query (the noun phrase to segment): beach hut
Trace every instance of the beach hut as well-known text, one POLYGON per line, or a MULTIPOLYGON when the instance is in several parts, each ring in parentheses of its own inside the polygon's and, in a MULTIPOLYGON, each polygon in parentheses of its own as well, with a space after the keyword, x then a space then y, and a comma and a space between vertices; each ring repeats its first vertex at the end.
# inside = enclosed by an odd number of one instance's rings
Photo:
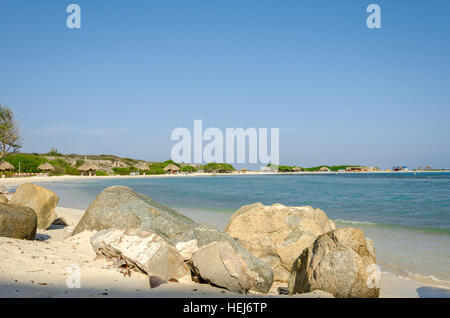
POLYGON ((331 170, 327 167, 324 166, 320 168, 319 171, 322 172, 328 172, 331 170))
POLYGON ((173 164, 170 164, 165 167, 164 166, 164 171, 169 174, 174 174, 179 172, 180 170, 181 169, 177 166, 173 164))
POLYGON ((294 172, 300 172, 303 170, 299 167, 295 167, 291 170, 294 172))
POLYGON ((2 161, 0 164, 0 171, 2 171, 2 177, 6 177, 4 175, 4 171, 9 170, 14 170, 14 166, 13 165, 6 161, 2 161))
POLYGON ((86 162, 78 168, 78 172, 79 171, 84 175, 88 174, 90 177, 93 173, 94 175, 98 169, 99 171, 99 168, 94 164, 90 162, 86 162))
POLYGON ((37 169, 41 171, 47 172, 47 173, 51 171, 54 171, 54 168, 50 163, 46 162, 44 163, 40 165, 39 165, 37 169))

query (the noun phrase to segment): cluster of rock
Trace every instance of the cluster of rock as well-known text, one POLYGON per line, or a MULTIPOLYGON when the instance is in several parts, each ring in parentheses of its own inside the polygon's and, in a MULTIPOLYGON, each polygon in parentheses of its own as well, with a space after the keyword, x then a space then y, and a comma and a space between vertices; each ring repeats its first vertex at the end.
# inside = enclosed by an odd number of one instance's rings
POLYGON ((60 198, 53 192, 37 185, 27 183, 19 186, 16 191, 12 196, 10 202, 3 193, 0 197, 0 236, 21 239, 34 240, 36 235, 37 229, 48 229, 58 217, 55 212, 55 208, 60 198))
POLYGON ((178 280, 190 275, 201 281, 225 288, 234 292, 245 293, 250 290, 267 293, 275 280, 287 284, 290 294, 311 292, 317 290, 323 290, 337 297, 378 297, 379 289, 369 287, 367 267, 376 263, 373 242, 365 238, 363 231, 350 228, 337 230, 334 224, 322 210, 309 207, 288 207, 278 204, 267 206, 258 203, 242 207, 231 218, 224 233, 211 225, 197 223, 176 211, 126 187, 116 186, 106 189, 93 201, 75 229, 73 236, 85 230, 98 231, 90 240, 96 253, 112 258, 122 258, 128 265, 153 277, 157 276, 164 280, 174 279, 178 280))
POLYGON ((273 272, 271 267, 263 261, 252 255, 238 242, 225 233, 210 225, 197 223, 189 218, 170 208, 159 204, 147 197, 123 186, 113 186, 105 189, 90 205, 77 226, 74 230, 73 236, 85 230, 100 232, 93 236, 91 242, 96 252, 109 257, 122 257, 129 265, 150 275, 179 279, 192 273, 200 279, 215 285, 237 292, 244 293, 251 290, 267 293, 273 282, 273 272))
MULTIPOLYGON (((180 281, 185 279, 208 283, 239 293, 246 293, 250 290, 265 293, 269 291, 274 281, 287 284, 287 293, 292 294, 324 291, 336 297, 379 297, 379 288, 370 283, 370 268, 376 264, 374 244, 361 230, 352 228, 337 228, 322 210, 309 207, 289 207, 279 204, 268 206, 258 203, 242 207, 231 218, 224 232, 210 225, 196 222, 173 209, 157 203, 148 197, 123 186, 113 186, 102 191, 90 205, 71 235, 87 231, 97 231, 91 238, 91 243, 96 253, 125 263, 127 267, 140 271, 159 281, 180 281)), ((33 184, 24 184, 19 186, 9 202, 5 195, 0 195, 0 235, 12 238, 34 240, 37 229, 46 229, 59 220, 54 210, 60 198, 52 191, 33 184)))
POLYGON ((334 222, 328 218, 322 210, 307 206, 299 207, 289 207, 279 204, 268 206, 259 203, 242 207, 231 218, 225 230, 228 234, 237 240, 251 253, 268 263, 273 269, 276 281, 288 283, 289 294, 307 293, 317 290, 325 291, 337 297, 379 297, 379 289, 368 282, 371 272, 367 270, 376 264, 374 244, 370 239, 366 239, 362 230, 351 228, 336 229, 334 222))

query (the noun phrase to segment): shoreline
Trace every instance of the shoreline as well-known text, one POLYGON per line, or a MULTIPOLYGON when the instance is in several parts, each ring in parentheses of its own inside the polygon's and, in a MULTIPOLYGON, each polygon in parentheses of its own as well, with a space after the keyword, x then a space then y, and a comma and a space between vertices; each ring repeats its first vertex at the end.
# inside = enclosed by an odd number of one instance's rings
MULTIPOLYGON (((276 297, 288 298, 317 297, 321 295, 300 294, 288 296, 277 295, 277 288, 285 285, 275 282, 269 294, 251 293, 245 295, 233 293, 223 289, 204 284, 195 284, 191 281, 164 284, 154 289, 150 289, 147 276, 138 272, 132 272, 131 276, 127 277, 122 274, 112 265, 112 261, 96 255, 90 244, 90 238, 93 232, 83 232, 72 237, 69 235, 84 213, 84 210, 56 207, 56 213, 67 221, 68 227, 54 226, 46 230, 38 230, 36 240, 32 241, 20 240, 0 237, 0 256, 4 261, 0 266, 0 298, 9 297, 157 297, 229 297, 248 297, 255 298, 276 297), (81 288, 69 289, 66 284, 70 274, 68 268, 73 265, 79 266, 81 275, 81 288)), ((445 289, 438 286, 400 277, 388 272, 381 272, 380 298, 450 297, 450 289, 445 289)))
MULTIPOLYGON (((450 289, 443 286, 439 286, 439 282, 433 283, 429 283, 398 275, 388 272, 382 272, 380 297, 433 297, 450 297, 450 289)), ((45 177, 9 178, 0 180, 0 186, 13 187, 28 182, 46 182, 76 180, 91 180, 103 178, 117 179, 136 178, 150 178, 191 177, 212 176, 209 174, 194 174, 189 175, 159 175, 137 176, 98 176, 89 177, 79 176, 45 177)), ((65 235, 77 224, 85 210, 63 207, 57 207, 57 213, 68 221, 69 227, 63 229, 59 228, 43 231, 39 231, 37 238, 43 238, 47 240, 43 243, 50 244, 55 243, 57 249, 59 243, 64 240, 65 235)), ((193 294, 188 285, 183 287, 177 286, 166 286, 158 292, 153 290, 131 295, 132 291, 122 291, 118 294, 111 295, 111 297, 125 297, 123 296, 149 297, 185 297, 187 292, 192 297, 203 297, 193 294), (185 289, 180 294, 181 288, 185 289)), ((0 266, 0 297, 14 297, 13 290, 20 289, 18 284, 12 283, 6 279, 5 275, 16 275, 19 273, 10 273, 10 268, 4 264, 0 266)), ((85 260, 91 270, 97 271, 107 264, 102 262, 100 267, 97 266, 98 261, 93 261, 95 255, 92 255, 93 251, 90 245, 88 238, 82 238, 84 247, 80 255, 88 255, 92 256, 90 261, 86 259, 85 260)), ((37 261, 31 258, 33 249, 30 249, 30 255, 26 256, 22 255, 14 262, 9 265, 12 268, 20 267, 22 261, 33 264, 37 261)), ((237 295, 229 294, 221 295, 218 290, 206 288, 203 292, 212 297, 234 297, 237 295)), ((61 296, 65 296, 59 294, 65 287, 61 286, 42 297, 61 296)), ((56 284, 51 277, 53 273, 50 270, 48 277, 44 275, 42 284, 56 284)), ((140 277, 138 281, 132 281, 142 287, 147 282, 147 278, 140 277)), ((70 294, 70 297, 97 296, 94 294, 89 294, 81 293, 80 295, 70 294)), ((249 173, 250 174, 222 174, 227 175, 243 176, 246 175, 257 175, 249 173)), ((32 279, 33 275, 26 276, 29 282, 37 281, 36 279, 32 279)), ((4 251, 1 259, 8 258, 8 253, 4 251)), ((69 243, 75 246, 82 244, 78 241, 69 243)), ((96 288, 95 283, 90 287, 89 293, 96 288)), ((22 244, 26 245, 31 243, 18 242, 19 250, 22 244)), ((110 278, 111 273, 105 273, 105 280, 110 278)), ((40 297, 42 296, 31 293, 29 297, 40 297)), ((90 277, 94 278, 96 276, 89 272, 90 277)), ((268 173, 256 173, 260 175, 268 175, 268 173)), ((124 280, 122 288, 127 288, 124 280)), ((258 297, 261 296, 266 297, 265 295, 250 295, 258 297)), ((103 286, 108 282, 103 282, 99 285, 103 286)), ((72 256, 64 255, 70 260, 72 256)), ((42 266, 45 269, 48 265, 42 266)), ((0 238, 0 243, 4 240, 0 238)), ((273 294, 269 296, 278 296, 273 294)), ((63 245, 59 245, 61 249, 63 245)), ((72 257, 79 256, 77 254, 72 257)))
POLYGON ((450 171, 401 171, 395 172, 391 171, 359 172, 292 172, 282 173, 270 172, 248 171, 244 173, 237 173, 239 172, 214 174, 208 173, 171 174, 153 175, 124 175, 102 176, 82 176, 74 175, 52 176, 39 176, 0 178, 0 186, 5 186, 12 187, 29 182, 52 182, 74 180, 85 180, 108 179, 148 178, 167 178, 190 177, 207 177, 236 176, 267 176, 271 175, 278 176, 301 175, 350 175, 373 174, 408 174, 445 173, 450 173, 450 171))

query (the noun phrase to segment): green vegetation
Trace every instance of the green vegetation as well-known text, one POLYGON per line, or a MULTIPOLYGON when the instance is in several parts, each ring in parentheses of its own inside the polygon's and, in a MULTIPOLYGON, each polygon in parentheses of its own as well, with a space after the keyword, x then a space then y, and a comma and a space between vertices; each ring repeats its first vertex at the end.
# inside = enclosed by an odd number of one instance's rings
POLYGON ((137 172, 138 170, 138 169, 134 167, 121 168, 115 167, 117 168, 113 168, 114 174, 119 175, 130 175, 132 171, 133 172, 137 172))
MULTIPOLYGON (((331 170, 331 171, 336 172, 340 170, 346 170, 347 167, 360 167, 360 165, 336 165, 332 166, 326 165, 322 165, 313 167, 309 167, 305 168, 306 167, 296 166, 281 165, 277 168, 279 172, 292 172, 295 167, 300 167, 301 171, 310 172, 314 172, 319 171, 322 167, 326 167, 331 170)), ((273 165, 268 163, 267 167, 271 167, 273 165)))
POLYGON ((15 168, 14 172, 19 172, 19 161, 20 163, 20 173, 35 173, 42 172, 38 170, 38 166, 43 163, 48 162, 54 167, 54 171, 50 172, 50 175, 79 175, 77 169, 71 166, 65 161, 59 158, 55 160, 49 160, 44 157, 39 155, 29 154, 9 154, 5 160, 12 164, 15 168))
POLYGON ((34 173, 38 172, 37 167, 43 163, 49 161, 44 158, 39 156, 34 155, 22 154, 8 154, 5 160, 13 165, 15 169, 16 170, 13 171, 18 172, 19 168, 19 161, 20 163, 20 171, 24 173, 34 173))
POLYGON ((201 167, 206 172, 210 172, 223 173, 232 172, 236 169, 231 165, 226 163, 209 163, 201 167))
POLYGON ((150 174, 155 175, 165 174, 165 172, 163 168, 166 167, 162 164, 164 163, 154 163, 148 166, 150 170, 146 172, 146 174, 150 174))
POLYGON ((181 167, 181 172, 185 172, 190 173, 196 172, 199 170, 196 167, 188 165, 181 167))
MULTIPOLYGON (((80 175, 78 168, 85 163, 85 156, 90 160, 108 160, 112 162, 119 161, 134 165, 143 161, 127 158, 123 159, 112 155, 86 156, 72 154, 68 155, 60 154, 57 149, 52 148, 50 152, 43 154, 34 153, 30 154, 24 153, 12 153, 8 154, 5 160, 9 162, 15 167, 15 171, 5 172, 5 176, 12 176, 13 173, 18 172, 20 163, 20 173, 39 173, 38 166, 46 162, 50 163, 54 167, 53 171, 49 172, 50 175, 80 175)), ((168 164, 173 164, 179 167, 181 172, 188 173, 193 173, 201 169, 206 172, 213 173, 228 173, 236 170, 232 165, 224 163, 209 163, 203 166, 199 167, 187 164, 177 163, 172 160, 167 160, 163 162, 153 162, 148 165, 149 171, 141 171, 133 166, 122 168, 116 167, 111 169, 115 175, 129 175, 135 172, 144 173, 148 175, 160 175, 166 173, 164 169, 168 164)), ((108 175, 107 171, 97 170, 95 176, 104 176, 108 175)))
POLYGON ((49 161, 49 163, 53 165, 54 169, 54 171, 50 172, 50 175, 78 175, 80 174, 78 170, 72 166, 62 159, 58 158, 59 159, 49 161))
POLYGON ((303 168, 303 170, 309 172, 318 171, 321 169, 319 168, 325 167, 329 168, 331 171, 336 172, 340 170, 344 170, 348 167, 357 167, 360 165, 336 165, 334 166, 323 165, 314 167, 307 168, 303 168))
POLYGON ((294 166, 281 165, 278 167, 278 171, 283 172, 291 172, 294 167, 294 166))

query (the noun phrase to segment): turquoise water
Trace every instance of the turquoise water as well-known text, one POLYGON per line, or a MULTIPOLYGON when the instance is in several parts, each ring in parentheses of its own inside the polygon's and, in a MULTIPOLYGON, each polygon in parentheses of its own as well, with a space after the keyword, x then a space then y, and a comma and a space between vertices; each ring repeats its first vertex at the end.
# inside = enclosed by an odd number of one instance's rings
POLYGON ((377 260, 383 270, 418 279, 438 283, 443 286, 450 286, 450 173, 414 173, 382 174, 371 174, 282 175, 232 176, 169 178, 134 178, 78 180, 40 184, 58 193, 61 199, 59 205, 77 208, 85 208, 105 187, 118 184, 129 186, 139 192, 149 196, 158 202, 175 208, 197 220, 212 223, 222 229, 233 212, 244 205, 256 202, 267 204, 280 203, 293 206, 308 205, 324 210, 331 219, 335 220, 338 227, 349 226, 361 228, 365 231, 366 235, 375 241, 377 260))

